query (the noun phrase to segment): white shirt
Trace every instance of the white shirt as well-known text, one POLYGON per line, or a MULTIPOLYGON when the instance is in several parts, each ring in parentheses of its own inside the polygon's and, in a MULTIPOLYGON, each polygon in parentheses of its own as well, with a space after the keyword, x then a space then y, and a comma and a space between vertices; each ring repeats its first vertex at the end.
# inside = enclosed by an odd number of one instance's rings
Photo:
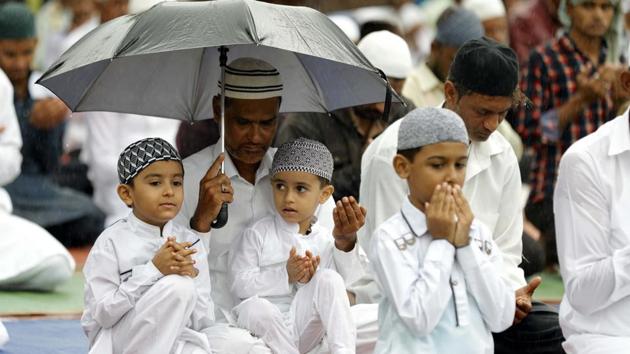
MULTIPOLYGON (((470 145, 468 162, 463 192, 469 203, 475 217, 486 225, 491 231, 495 242, 503 254, 502 276, 510 283, 515 291, 526 284, 523 272, 518 266, 521 262, 523 221, 521 202, 521 181, 518 163, 512 148, 502 135, 495 131, 485 142, 474 142, 470 145)), ((361 182, 360 193, 362 205, 367 209, 366 225, 361 229, 359 239, 363 248, 370 254, 369 248, 371 235, 380 224, 399 211, 409 191, 407 183, 396 174, 392 162, 397 150, 398 130, 402 120, 398 120, 387 128, 365 151, 362 158, 361 182)))
POLYGON ((597 131, 573 144, 565 153, 560 162, 558 179, 554 195, 554 208, 559 260, 565 291, 560 307, 560 323, 565 337, 569 343, 584 335, 599 336, 606 344, 606 336, 625 339, 625 352, 630 344, 630 183, 630 128, 627 110, 623 115, 601 126, 597 131))
MULTIPOLYGON (((235 306, 234 299, 230 292, 230 284, 227 273, 228 265, 228 253, 234 240, 240 236, 248 225, 274 212, 273 199, 269 171, 276 148, 270 148, 263 158, 256 174, 255 184, 253 185, 240 176, 228 153, 226 153, 224 162, 225 174, 230 178, 235 198, 228 208, 229 217, 226 225, 219 229, 212 229, 209 233, 211 237, 203 238, 209 250, 208 260, 212 284, 212 298, 216 306, 215 313, 217 319, 225 318, 224 311, 229 311, 235 306)), ((181 225, 188 225, 196 209, 199 195, 199 183, 222 150, 219 143, 204 149, 184 159, 184 204, 176 219, 181 225)), ((332 211, 335 202, 331 199, 321 206, 316 214, 319 223, 328 228, 333 229, 332 211)))
POLYGON ((174 145, 175 136, 180 123, 178 120, 109 112, 86 112, 84 113, 74 113, 71 119, 84 121, 87 127, 88 136, 83 149, 81 158, 88 166, 88 177, 92 183, 94 189, 93 196, 93 202, 108 216, 104 225, 108 226, 129 213, 129 208, 121 201, 116 192, 116 188, 119 183, 117 168, 117 164, 120 153, 130 144, 144 138, 153 137, 160 137, 174 145))
POLYGON ((229 270, 232 281, 231 290, 236 298, 243 300, 256 295, 266 299, 278 306, 283 313, 288 311, 297 289, 296 285, 289 283, 286 265, 291 248, 295 246, 298 254, 303 255, 308 249, 315 256, 320 255, 320 267, 335 270, 341 275, 346 284, 350 284, 362 276, 367 266, 366 257, 357 243, 351 252, 345 252, 337 249, 334 244, 334 239, 330 230, 318 223, 313 224, 308 235, 299 235, 299 225, 295 223, 287 223, 279 214, 275 213, 265 217, 249 226, 234 244, 230 254, 229 270))
POLYGON ((163 276, 151 261, 165 241, 163 235, 176 237, 176 242, 192 242, 197 252, 192 257, 199 272, 194 279, 197 292, 197 300, 185 331, 194 336, 207 329, 214 323, 213 312, 213 304, 210 298, 210 282, 207 265, 206 251, 197 234, 170 221, 165 225, 161 235, 159 227, 147 224, 131 214, 103 231, 90 251, 83 270, 86 282, 85 287, 85 308, 81 322, 91 344, 93 344, 101 330, 113 327, 135 304, 145 292, 163 276))
POLYGON ((13 87, 10 81, 3 71, 0 68, 0 127, 5 128, 0 134, 0 212, 11 213, 12 209, 12 205, 9 195, 2 186, 6 185, 13 181, 20 173, 21 169, 22 157, 21 153, 22 141, 19 125, 14 106, 14 96, 13 87))
POLYGON ((515 308, 515 296, 513 290, 500 276, 502 257, 485 226, 475 220, 471 226, 469 246, 456 249, 446 240, 434 240, 428 232, 425 215, 405 198, 401 211, 382 224, 375 232, 372 241, 370 260, 384 296, 379 306, 379 339, 374 353, 493 353, 493 341, 491 331, 500 332, 512 325, 515 308))

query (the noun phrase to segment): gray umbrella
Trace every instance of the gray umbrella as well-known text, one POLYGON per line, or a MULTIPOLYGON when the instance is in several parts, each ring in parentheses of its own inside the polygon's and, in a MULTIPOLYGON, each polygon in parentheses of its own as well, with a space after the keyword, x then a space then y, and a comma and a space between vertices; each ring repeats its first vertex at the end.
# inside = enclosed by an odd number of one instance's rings
MULTIPOLYGON (((140 14, 121 17, 103 24, 83 38, 61 56, 38 81, 58 96, 72 111, 106 111, 138 114, 196 121, 212 117, 212 97, 219 93, 218 81, 222 77, 227 58, 252 57, 265 60, 279 70, 284 84, 281 112, 325 112, 347 107, 383 101, 389 91, 386 79, 369 62, 337 26, 324 15, 310 8, 275 5, 248 0, 219 0, 202 2, 163 2, 140 14)), ((223 121, 224 105, 221 101, 221 145, 224 146, 223 121)))
POLYGON ((52 91, 74 111, 110 111, 166 117, 191 121, 212 118, 212 97, 218 93, 217 83, 220 76, 218 47, 228 47, 230 61, 239 57, 249 56, 267 61, 280 71, 284 84, 281 112, 297 112, 302 111, 325 112, 351 106, 384 101, 387 83, 350 40, 324 15, 310 8, 275 5, 248 0, 220 0, 205 2, 163 2, 140 14, 122 17, 103 24, 83 38, 60 57, 38 82, 52 91))

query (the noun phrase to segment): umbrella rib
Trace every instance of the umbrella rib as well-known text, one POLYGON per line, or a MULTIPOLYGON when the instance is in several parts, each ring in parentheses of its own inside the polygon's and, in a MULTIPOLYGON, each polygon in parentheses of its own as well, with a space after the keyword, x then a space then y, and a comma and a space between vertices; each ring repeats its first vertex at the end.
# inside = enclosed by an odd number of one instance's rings
POLYGON ((199 62, 198 68, 195 77, 194 101, 194 105, 192 110, 189 114, 189 121, 192 122, 194 121, 194 116, 197 112, 198 105, 200 100, 199 94, 200 76, 204 58, 205 57, 205 53, 207 48, 201 48, 201 56, 199 62))

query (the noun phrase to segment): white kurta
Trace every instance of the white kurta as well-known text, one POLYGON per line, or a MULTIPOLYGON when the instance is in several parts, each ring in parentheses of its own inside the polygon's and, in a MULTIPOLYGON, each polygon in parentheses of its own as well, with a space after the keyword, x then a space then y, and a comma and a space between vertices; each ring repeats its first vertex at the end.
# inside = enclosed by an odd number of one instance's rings
POLYGON ((122 219, 104 231, 92 247, 83 271, 85 276, 85 309, 81 321, 94 353, 117 352, 123 346, 132 352, 162 353, 181 352, 186 345, 194 345, 210 353, 209 337, 213 323, 213 304, 210 298, 210 283, 207 264, 207 253, 198 235, 185 228, 170 222, 165 225, 161 235, 159 227, 146 224, 130 213, 128 217, 122 219), (166 236, 174 236, 178 242, 192 242, 197 252, 191 256, 199 273, 194 279, 176 275, 163 276, 151 260, 166 240, 166 236), (164 296, 173 290, 172 296, 164 296))
MULTIPOLYGON (((265 155, 257 172, 255 184, 251 184, 241 177, 228 154, 225 158, 225 174, 230 178, 234 192, 234 201, 228 206, 229 214, 228 223, 222 228, 209 231, 210 237, 203 239, 209 250, 208 261, 212 284, 212 296, 215 306, 215 313, 217 320, 225 319, 225 315, 229 313, 235 304, 234 298, 230 292, 231 283, 228 278, 228 253, 233 243, 251 223, 275 212, 269 171, 276 148, 270 148, 265 155)), ((192 155, 184 160, 184 169, 185 173, 184 186, 185 197, 183 206, 176 219, 181 225, 188 225, 193 215, 197 205, 199 192, 199 183, 220 152, 220 144, 215 144, 192 155)), ((331 199, 321 207, 317 215, 319 222, 324 226, 332 229, 332 211, 335 203, 331 199)))
POLYGON ((445 240, 434 240, 428 232, 425 215, 405 199, 402 210, 380 226, 373 235, 370 259, 384 296, 379 306, 379 323, 380 333, 375 353, 493 353, 493 342, 491 331, 500 332, 512 325, 515 308, 515 295, 510 286, 501 278, 502 256, 484 225, 474 220, 470 233, 471 241, 469 246, 457 249, 445 240))
POLYGON ((559 174, 554 195, 554 209, 559 260, 565 291, 560 307, 560 324, 567 342, 562 345, 568 353, 627 353, 630 343, 630 224, 628 217, 630 208, 630 131, 628 110, 623 115, 605 124, 595 132, 573 144, 563 156, 559 166, 559 174))
POLYGON ((107 218, 105 222, 106 227, 129 213, 129 209, 119 198, 116 191, 118 183, 117 164, 120 153, 130 144, 144 138, 151 137, 160 137, 174 145, 175 136, 180 123, 179 120, 109 112, 86 112, 82 113, 73 113, 71 120, 82 120, 87 128, 87 137, 82 152, 81 158, 88 166, 88 177, 94 187, 93 202, 106 214, 107 218))
MULTIPOLYGON (((312 227, 308 235, 299 235, 299 225, 288 223, 275 213, 256 222, 245 230, 230 252, 230 274, 232 292, 240 301, 255 297, 266 300, 275 305, 284 316, 286 326, 279 325, 287 332, 297 344, 306 341, 312 344, 320 342, 325 330, 328 334, 328 342, 335 353, 342 350, 354 352, 356 335, 345 289, 347 285, 361 277, 366 270, 365 256, 358 244, 348 253, 338 250, 334 245, 334 240, 330 230, 316 223, 312 227), (336 283, 339 289, 331 289, 330 296, 318 296, 316 289, 322 285, 311 284, 321 280, 315 276, 307 285, 289 284, 286 264, 292 247, 296 248, 299 254, 303 254, 308 250, 321 259, 318 273, 328 269, 341 275, 344 281, 336 283), (294 329, 305 327, 307 322, 319 321, 319 331, 309 330, 310 338, 304 338, 294 329), (329 308, 333 310, 327 317, 329 308)), ((289 353, 291 349, 277 343, 273 335, 269 339, 262 337, 276 352, 289 353)), ((238 312, 242 313, 241 305, 237 305, 238 312)), ((253 314, 244 314, 249 317, 253 314)))
POLYGON ((4 129, 0 134, 0 230, 2 230, 0 240, 0 289, 27 290, 51 290, 71 277, 74 271, 75 263, 68 251, 51 235, 45 230, 36 224, 24 219, 11 215, 12 207, 9 195, 2 187, 12 181, 19 175, 22 161, 21 149, 22 141, 20 130, 13 103, 13 86, 2 70, 0 70, 0 126, 4 129))
MULTIPOLYGON (((510 284, 514 290, 526 285, 523 272, 518 266, 521 262, 523 221, 521 202, 521 179, 517 160, 512 148, 502 135, 495 131, 485 142, 473 142, 470 146, 468 163, 463 191, 476 218, 489 228, 498 247, 502 251, 504 264, 501 268, 502 275, 510 284)), ((406 181, 400 178, 393 168, 392 162, 397 150, 398 130, 402 119, 388 127, 365 151, 362 158, 361 185, 360 191, 361 203, 367 210, 366 225, 361 229, 359 239, 363 248, 370 254, 370 241, 372 234, 380 224, 399 211, 408 193, 406 181)))

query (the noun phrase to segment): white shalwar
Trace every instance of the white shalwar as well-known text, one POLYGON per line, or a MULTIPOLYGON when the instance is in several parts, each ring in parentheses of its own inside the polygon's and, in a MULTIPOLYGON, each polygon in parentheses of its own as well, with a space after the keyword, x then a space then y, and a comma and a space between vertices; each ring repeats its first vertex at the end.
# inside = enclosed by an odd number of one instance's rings
MULTIPOLYGON (((236 321, 232 319, 231 311, 235 305, 235 299, 230 292, 231 283, 228 278, 228 253, 235 239, 252 223, 274 213, 273 197, 269 172, 276 149, 271 147, 263 157, 253 185, 240 176, 229 154, 225 154, 224 173, 230 178, 234 193, 234 201, 228 206, 229 214, 228 222, 223 228, 213 229, 208 233, 212 236, 202 238, 209 250, 208 261, 212 284, 212 297, 215 307, 215 319, 236 326, 236 321)), ((182 225, 188 225, 196 209, 199 195, 199 183, 211 165, 221 152, 221 144, 214 144, 190 156, 183 161, 185 173, 184 186, 184 204, 175 220, 182 225)), ((360 304, 351 307, 357 328, 357 350, 362 353, 371 353, 378 335, 377 320, 377 304, 360 304)), ((239 351, 233 348, 234 343, 242 343, 244 348, 251 346, 253 353, 265 353, 264 348, 254 349, 261 341, 252 342, 250 333, 230 326, 230 333, 226 338, 232 345, 232 349, 224 353, 251 353, 247 350, 239 351)), ((334 226, 332 212, 336 204, 331 198, 315 212, 319 224, 331 230, 334 226)), ((375 296, 361 293, 362 288, 356 294, 358 300, 375 296)), ((366 292, 377 290, 377 286, 366 286, 366 292)), ((367 256, 363 261, 367 264, 367 256)), ((356 269, 361 273, 363 269, 356 269)))
POLYGON ((67 250, 50 234, 44 229, 38 225, 25 219, 12 215, 12 204, 8 193, 1 187, 11 182, 20 174, 22 158, 20 151, 22 144, 22 140, 13 102, 13 86, 2 70, 0 70, 0 228, 1 232, 0 243, 0 289, 49 291, 70 278, 74 272, 75 262, 67 250))
MULTIPOLYGON (((485 142, 471 142, 463 191, 477 219, 483 223, 490 230, 494 241, 503 254, 503 265, 500 273, 511 285, 514 291, 526 285, 523 270, 518 266, 521 262, 522 248, 523 216, 520 202, 522 189, 519 167, 514 151, 505 138, 498 132, 494 132, 485 142)), ((370 254, 371 237, 380 224, 399 211, 409 192, 407 183, 396 174, 392 163, 397 151, 398 130, 402 119, 388 127, 365 151, 362 158, 360 201, 367 210, 366 225, 359 231, 359 239, 366 252, 370 254)))
POLYGON ((573 144, 564 154, 559 165, 559 173, 554 196, 554 210, 559 263, 565 289, 559 312, 560 324, 566 341, 562 344, 568 354, 628 353, 630 349, 630 137, 629 111, 622 115, 603 125, 596 131, 573 144))
POLYGON ((311 226, 311 232, 307 235, 299 234, 299 224, 287 223, 279 214, 275 213, 256 222, 244 231, 230 252, 230 277, 233 281, 231 291, 242 303, 236 306, 234 311, 237 315, 239 324, 260 336, 275 353, 289 354, 309 352, 322 340, 326 333, 331 353, 355 353, 356 334, 345 286, 362 276, 361 246, 357 245, 348 253, 336 249, 330 230, 316 223, 311 226), (315 256, 320 256, 320 266, 311 280, 306 284, 289 284, 286 265, 292 246, 302 255, 308 250, 315 256))
POLYGON ((502 256, 488 231, 482 223, 473 220, 470 233, 470 245, 457 249, 445 240, 434 240, 428 232, 425 215, 405 199, 401 211, 382 224, 373 235, 370 259, 384 296, 379 305, 379 322, 380 334, 374 353, 471 353, 493 354, 493 340, 491 332, 501 332, 512 325, 515 308, 515 295, 510 286, 501 278, 502 256))
POLYGON ((81 321, 82 326, 88 337, 92 353, 212 353, 211 346, 213 330, 213 305, 210 298, 210 282, 207 265, 207 253, 198 235, 170 221, 164 227, 161 234, 159 227, 147 224, 131 213, 104 231, 98 238, 89 254, 83 271, 86 279, 85 292, 85 309, 81 321), (177 242, 191 242, 197 251, 192 257, 199 272, 195 278, 177 275, 163 275, 153 264, 152 259, 169 236, 175 237, 177 242))

